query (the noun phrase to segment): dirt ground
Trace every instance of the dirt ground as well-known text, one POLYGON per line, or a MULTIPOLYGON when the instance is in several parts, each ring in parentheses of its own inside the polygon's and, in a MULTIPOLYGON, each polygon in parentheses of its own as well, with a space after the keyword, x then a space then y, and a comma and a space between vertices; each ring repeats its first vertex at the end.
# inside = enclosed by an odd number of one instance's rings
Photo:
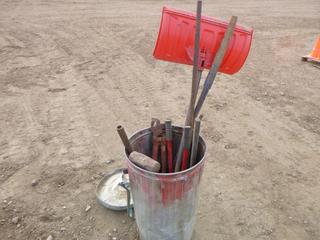
MULTIPOLYGON (((0 239, 47 239, 50 235, 55 239, 112 239, 132 240, 138 238, 135 223, 126 217, 126 213, 106 210, 95 201, 95 187, 104 174, 124 165, 122 145, 115 130, 117 124, 122 123, 130 134, 149 125, 152 116, 162 119, 171 118, 177 124, 183 124, 191 85, 191 67, 153 60, 152 53, 158 30, 162 6, 166 5, 194 11, 195 1, 89 0, 1 0, 0 8, 0 239)), ((220 75, 203 108, 204 118, 201 131, 209 146, 202 184, 194 240, 320 240, 320 69, 300 60, 301 56, 310 52, 320 30, 320 0, 304 0, 259 1, 251 0, 216 0, 204 3, 204 14, 228 20, 231 15, 238 15, 240 24, 254 27, 254 38, 250 55, 241 71, 234 75, 220 75)))

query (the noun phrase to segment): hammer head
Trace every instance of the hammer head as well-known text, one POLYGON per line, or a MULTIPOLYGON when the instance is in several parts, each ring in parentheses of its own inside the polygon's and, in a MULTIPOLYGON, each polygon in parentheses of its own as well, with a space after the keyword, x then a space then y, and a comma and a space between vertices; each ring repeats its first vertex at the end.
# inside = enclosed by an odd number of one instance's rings
POLYGON ((161 168, 160 163, 149 157, 141 153, 134 151, 129 155, 129 160, 138 166, 146 170, 153 172, 159 172, 160 168, 161 168))

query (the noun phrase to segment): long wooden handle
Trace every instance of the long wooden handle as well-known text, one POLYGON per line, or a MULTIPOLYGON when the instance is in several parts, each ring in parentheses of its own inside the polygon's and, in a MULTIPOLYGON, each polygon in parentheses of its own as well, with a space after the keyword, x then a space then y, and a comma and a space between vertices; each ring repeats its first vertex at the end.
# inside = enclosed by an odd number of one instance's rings
POLYGON ((204 86, 196 106, 195 113, 195 118, 199 113, 203 104, 214 81, 221 64, 222 61, 224 57, 230 41, 234 31, 235 26, 237 21, 237 17, 236 16, 232 16, 229 23, 227 30, 224 35, 224 37, 217 53, 214 59, 214 61, 209 73, 205 81, 204 86))

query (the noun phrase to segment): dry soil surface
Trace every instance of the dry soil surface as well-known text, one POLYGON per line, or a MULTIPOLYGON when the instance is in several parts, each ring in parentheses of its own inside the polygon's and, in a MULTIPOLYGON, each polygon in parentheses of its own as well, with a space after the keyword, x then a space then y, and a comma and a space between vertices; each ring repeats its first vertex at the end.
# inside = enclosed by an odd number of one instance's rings
MULTIPOLYGON (((104 174, 124 165, 122 145, 114 129, 120 122, 131 133, 150 124, 151 117, 170 118, 177 124, 183 123, 191 85, 191 67, 153 60, 152 53, 159 25, 162 5, 167 5, 194 11, 195 1, 57 0, 1 0, 0 8, 0 239, 47 239, 50 235, 55 239, 116 239, 131 240, 138 238, 135 224, 125 214, 104 209, 95 201, 95 187, 104 174), (87 205, 92 208, 86 212, 87 205)), ((300 60, 301 56, 310 52, 320 30, 320 0, 308 0, 257 1, 251 0, 217 0, 204 2, 204 14, 228 20, 231 15, 238 15, 240 24, 254 27, 255 33, 250 55, 241 71, 233 76, 219 75, 203 109, 204 117, 202 131, 209 147, 201 189, 194 239, 209 240, 320 240, 320 69, 300 60)))

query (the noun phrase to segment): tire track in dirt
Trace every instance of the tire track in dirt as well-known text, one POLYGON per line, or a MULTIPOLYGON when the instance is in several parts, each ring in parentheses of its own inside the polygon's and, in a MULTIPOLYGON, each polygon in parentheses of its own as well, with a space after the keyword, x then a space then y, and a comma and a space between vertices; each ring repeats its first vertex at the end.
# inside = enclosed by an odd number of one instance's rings
MULTIPOLYGON (((130 42, 130 36, 137 36, 131 32, 127 34, 126 30, 121 30, 117 24, 116 27, 116 32, 114 32, 112 42, 107 44, 112 49, 112 45, 120 43, 122 47, 115 57, 108 58, 112 65, 107 73, 114 77, 110 78, 114 83, 115 88, 119 87, 120 91, 126 93, 128 100, 126 101, 136 103, 136 107, 140 109, 140 115, 153 109, 158 109, 157 113, 151 113, 160 116, 164 116, 164 114, 168 114, 176 113, 174 106, 168 107, 168 97, 170 99, 171 95, 167 95, 166 88, 162 88, 165 81, 165 75, 159 78, 159 72, 154 67, 154 62, 150 63, 145 61, 140 52, 137 52, 128 45, 128 41, 130 42), (128 35, 128 39, 124 41, 122 37, 124 35, 128 35)), ((144 116, 144 121, 149 121, 150 114, 144 116)), ((106 30, 103 32, 111 32, 106 30)))

